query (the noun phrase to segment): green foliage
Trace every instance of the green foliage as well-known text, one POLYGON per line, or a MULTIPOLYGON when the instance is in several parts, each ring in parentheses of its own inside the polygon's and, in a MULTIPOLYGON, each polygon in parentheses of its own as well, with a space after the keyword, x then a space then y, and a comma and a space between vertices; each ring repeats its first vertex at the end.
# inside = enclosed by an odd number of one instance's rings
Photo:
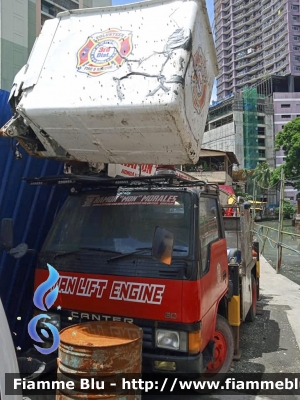
POLYGON ((271 173, 271 169, 268 163, 264 162, 262 162, 257 165, 252 176, 252 179, 255 179, 257 185, 263 189, 263 190, 267 190, 270 186, 271 173))
POLYGON ((270 187, 277 185, 280 183, 281 175, 281 171, 283 167, 284 169, 284 165, 282 165, 278 167, 271 171, 270 183, 270 187))
POLYGON ((236 197, 240 196, 244 198, 248 198, 248 193, 243 192, 240 188, 236 188, 235 190, 234 188, 234 192, 236 197))
MULTIPOLYGON (((284 169, 286 178, 291 179, 298 177, 300 174, 300 118, 298 117, 293 120, 289 122, 285 125, 283 130, 278 133, 275 140, 275 150, 280 150, 281 147, 286 157, 284 169)), ((300 183, 298 182, 292 185, 300 190, 300 183)))
MULTIPOLYGON (((290 214, 294 214, 296 211, 296 207, 293 206, 289 201, 285 200, 284 199, 283 208, 283 212, 285 216, 290 216, 290 214)), ((276 208, 275 210, 275 214, 279 214, 279 208, 276 208)))

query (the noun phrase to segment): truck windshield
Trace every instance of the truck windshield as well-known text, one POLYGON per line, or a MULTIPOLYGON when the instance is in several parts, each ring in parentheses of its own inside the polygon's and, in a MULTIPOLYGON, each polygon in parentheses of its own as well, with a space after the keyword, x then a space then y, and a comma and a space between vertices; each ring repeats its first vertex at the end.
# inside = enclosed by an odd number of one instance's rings
POLYGON ((160 191, 156 192, 128 191, 108 194, 99 193, 74 195, 68 198, 59 215, 54 223, 41 252, 51 252, 58 253, 74 251, 81 248, 99 248, 122 253, 129 253, 141 248, 151 248, 155 226, 162 226, 172 231, 174 235, 174 256, 187 256, 189 252, 191 217, 191 204, 192 198, 189 193, 160 191))

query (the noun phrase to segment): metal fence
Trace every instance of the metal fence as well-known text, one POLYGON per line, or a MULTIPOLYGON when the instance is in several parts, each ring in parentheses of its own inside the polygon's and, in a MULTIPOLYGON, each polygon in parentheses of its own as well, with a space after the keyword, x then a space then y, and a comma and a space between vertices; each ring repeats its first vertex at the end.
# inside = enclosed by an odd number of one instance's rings
POLYGON ((253 231, 260 243, 260 253, 266 257, 271 258, 271 261, 275 263, 277 273, 284 263, 289 265, 294 268, 298 280, 300 276, 300 257, 299 259, 300 251, 300 234, 293 232, 289 232, 280 228, 280 224, 276 230, 276 228, 261 224, 255 223, 253 225, 253 231))

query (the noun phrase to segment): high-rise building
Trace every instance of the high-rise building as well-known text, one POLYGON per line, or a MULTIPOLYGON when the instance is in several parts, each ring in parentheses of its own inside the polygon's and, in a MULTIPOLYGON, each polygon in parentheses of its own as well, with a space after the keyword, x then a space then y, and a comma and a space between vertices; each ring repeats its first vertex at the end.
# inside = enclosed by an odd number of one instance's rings
POLYGON ((220 69, 220 74, 217 79, 217 99, 220 100, 246 86, 250 86, 271 75, 291 75, 290 91, 293 91, 293 76, 300 76, 300 0, 215 0, 214 4, 215 14, 215 34, 217 55, 220 69))
POLYGON ((38 31, 45 21, 50 18, 54 18, 59 12, 72 9, 85 8, 89 8, 107 6, 111 5, 111 0, 36 0, 37 20, 37 29, 38 31))
MULTIPOLYGON (((284 155, 283 151, 274 152, 274 142, 277 133, 282 130, 285 124, 300 115, 300 0, 214 0, 214 9, 215 41, 220 73, 217 79, 217 103, 225 101, 238 93, 246 93, 249 87, 257 87, 257 93, 266 96, 273 110, 273 138, 269 134, 268 145, 260 133, 261 128, 258 124, 255 134, 253 125, 244 113, 243 120, 243 150, 244 160, 240 167, 253 168, 254 163, 264 161, 262 145, 266 146, 265 157, 270 166, 277 167, 284 163, 284 155), (246 159, 253 160, 250 166, 246 159), (250 138, 253 145, 248 148, 250 138), (254 161, 255 150, 257 154, 254 161)), ((290 187, 285 187, 285 197, 295 202, 297 191, 290 187)), ((236 134, 231 139, 238 143, 239 139, 236 134)), ((219 145, 214 145, 215 149, 222 150, 219 145)))
POLYGON ((10 91, 13 80, 16 74, 27 61, 34 42, 40 31, 43 24, 47 19, 55 17, 57 13, 71 9, 98 7, 111 5, 111 0, 0 0, 0 90, 10 91))

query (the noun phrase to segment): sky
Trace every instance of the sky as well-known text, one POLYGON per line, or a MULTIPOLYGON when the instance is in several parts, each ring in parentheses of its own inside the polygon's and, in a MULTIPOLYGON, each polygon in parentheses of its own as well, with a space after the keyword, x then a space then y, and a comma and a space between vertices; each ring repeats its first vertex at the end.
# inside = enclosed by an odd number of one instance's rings
MULTIPOLYGON (((213 4, 213 0, 206 0, 206 4, 210 21, 211 25, 213 24, 214 8, 213 4)), ((133 3, 140 1, 142 0, 112 0, 112 5, 119 5, 133 3)), ((216 100, 216 85, 214 85, 211 100, 216 100)))

